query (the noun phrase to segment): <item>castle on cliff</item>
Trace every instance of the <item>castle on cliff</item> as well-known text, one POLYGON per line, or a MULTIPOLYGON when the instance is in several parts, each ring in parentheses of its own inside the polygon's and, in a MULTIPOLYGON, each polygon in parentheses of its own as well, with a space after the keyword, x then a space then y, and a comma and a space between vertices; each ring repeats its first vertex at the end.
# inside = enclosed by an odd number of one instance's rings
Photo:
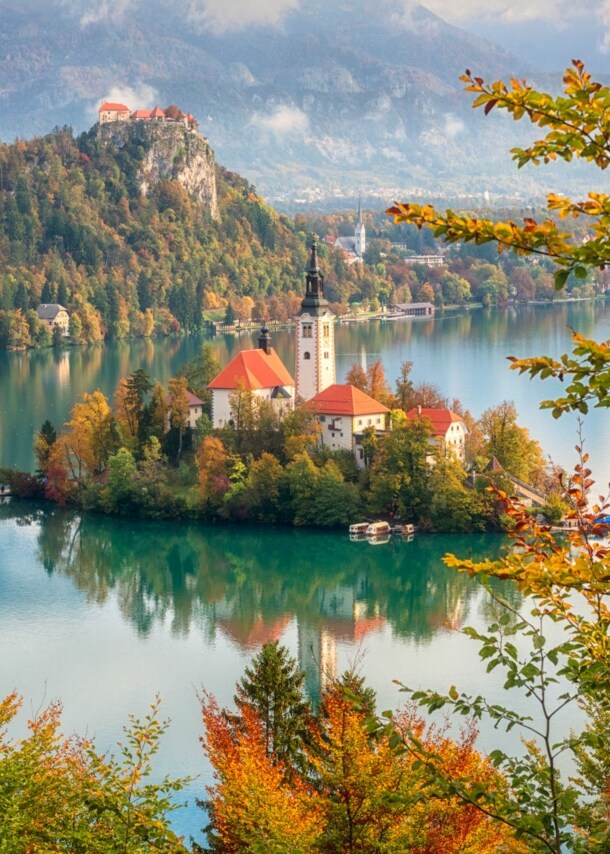
POLYGON ((146 121, 155 122, 171 122, 181 124, 189 130, 197 131, 198 126, 196 119, 189 113, 185 113, 175 105, 171 105, 164 110, 156 106, 152 109, 138 109, 132 112, 129 107, 123 104, 104 101, 98 109, 99 125, 115 122, 146 121))

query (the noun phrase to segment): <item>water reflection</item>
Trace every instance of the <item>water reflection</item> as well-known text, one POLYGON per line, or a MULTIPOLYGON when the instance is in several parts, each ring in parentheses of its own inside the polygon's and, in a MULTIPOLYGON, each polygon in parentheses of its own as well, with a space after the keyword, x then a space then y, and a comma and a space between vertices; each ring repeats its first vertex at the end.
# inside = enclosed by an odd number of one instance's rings
POLYGON ((48 574, 66 575, 90 603, 101 606, 112 596, 116 598, 123 618, 144 638, 159 620, 165 622, 176 636, 198 631, 208 645, 220 633, 243 651, 254 651, 264 642, 281 637, 290 623, 296 623, 300 663, 306 674, 308 693, 316 701, 325 682, 336 674, 337 642, 358 646, 368 635, 388 631, 426 645, 438 631, 459 629, 468 618, 478 590, 475 582, 442 565, 441 557, 447 550, 466 555, 494 557, 502 546, 502 538, 487 536, 416 537, 412 543, 396 542, 379 548, 349 541, 346 535, 276 529, 206 527, 194 524, 136 522, 79 514, 63 509, 43 510, 20 501, 0 506, 0 520, 14 518, 18 524, 36 527, 38 560, 48 574))

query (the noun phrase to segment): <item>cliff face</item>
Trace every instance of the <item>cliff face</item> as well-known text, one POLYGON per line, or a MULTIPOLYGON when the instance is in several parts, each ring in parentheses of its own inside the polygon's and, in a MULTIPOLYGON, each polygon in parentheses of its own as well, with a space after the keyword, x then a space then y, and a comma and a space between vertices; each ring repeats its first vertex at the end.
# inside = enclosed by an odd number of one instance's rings
POLYGON ((181 123, 138 120, 125 122, 114 122, 100 125, 98 129, 99 138, 103 143, 112 145, 119 149, 129 142, 139 142, 148 150, 141 167, 140 189, 144 196, 160 180, 176 180, 192 196, 209 209, 213 219, 218 218, 214 154, 207 140, 195 131, 189 130, 181 123))

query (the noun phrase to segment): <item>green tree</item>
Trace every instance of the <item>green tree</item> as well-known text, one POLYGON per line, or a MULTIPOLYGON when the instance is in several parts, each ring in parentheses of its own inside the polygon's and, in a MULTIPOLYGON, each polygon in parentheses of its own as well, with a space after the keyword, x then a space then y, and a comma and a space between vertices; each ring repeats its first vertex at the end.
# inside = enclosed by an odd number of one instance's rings
POLYGON ((234 700, 239 715, 243 715, 246 709, 254 710, 261 721, 263 738, 267 756, 273 757, 275 761, 280 762, 288 769, 302 769, 304 762, 303 747, 308 741, 308 729, 312 710, 304 696, 304 675, 286 648, 277 641, 265 644, 246 669, 242 678, 237 684, 234 700))
POLYGON ((528 431, 517 424, 517 412, 513 402, 505 401, 497 406, 487 409, 482 415, 479 421, 479 426, 486 440, 484 451, 488 458, 495 456, 503 467, 511 474, 529 483, 539 482, 544 469, 544 461, 540 444, 530 438, 528 431))

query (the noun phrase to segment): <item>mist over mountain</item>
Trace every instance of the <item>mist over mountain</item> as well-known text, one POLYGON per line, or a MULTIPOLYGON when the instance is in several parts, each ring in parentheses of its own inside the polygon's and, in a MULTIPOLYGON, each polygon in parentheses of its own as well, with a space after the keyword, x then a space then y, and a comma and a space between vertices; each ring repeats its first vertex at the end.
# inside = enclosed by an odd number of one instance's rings
POLYGON ((221 162, 247 176, 268 199, 288 207, 298 200, 318 201, 362 194, 386 199, 399 192, 423 191, 462 196, 483 193, 509 195, 517 188, 524 198, 541 193, 545 174, 524 171, 518 184, 506 149, 528 138, 528 130, 497 114, 486 119, 472 110, 458 78, 467 66, 487 78, 528 73, 527 63, 492 43, 449 24, 420 5, 394 0, 333 0, 327 4, 319 0, 300 5, 298 0, 263 0, 254 4, 241 0, 51 0, 1 0, 0 5, 0 137, 6 141, 48 132, 53 126, 69 124, 78 132, 94 124, 101 99, 121 100, 133 109, 175 103, 197 117, 221 162))

